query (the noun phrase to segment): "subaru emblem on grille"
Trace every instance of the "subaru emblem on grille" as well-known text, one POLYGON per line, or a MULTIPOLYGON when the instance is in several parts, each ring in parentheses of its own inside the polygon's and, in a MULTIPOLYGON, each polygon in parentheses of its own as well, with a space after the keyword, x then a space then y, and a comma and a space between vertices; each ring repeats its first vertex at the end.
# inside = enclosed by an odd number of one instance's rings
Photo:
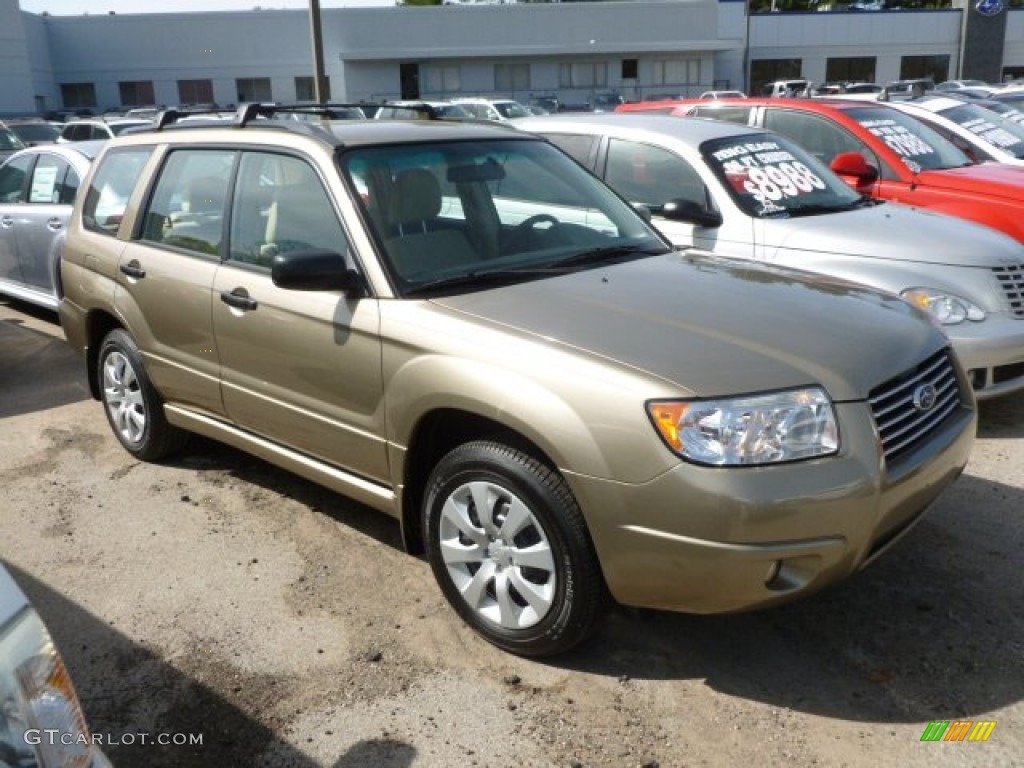
POLYGON ((922 384, 914 391, 912 403, 914 408, 919 411, 926 412, 930 410, 935 404, 937 397, 937 393, 935 387, 930 384, 922 384))

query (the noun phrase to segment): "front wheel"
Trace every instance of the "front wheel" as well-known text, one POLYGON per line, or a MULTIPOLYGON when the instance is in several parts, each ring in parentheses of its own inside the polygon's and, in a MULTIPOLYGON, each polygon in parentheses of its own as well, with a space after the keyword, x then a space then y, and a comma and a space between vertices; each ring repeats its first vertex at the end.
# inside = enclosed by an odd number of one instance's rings
POLYGON ((424 532, 428 559, 443 593, 459 615, 488 641, 510 652, 528 656, 549 656, 568 650, 594 632, 607 600, 603 578, 581 513, 562 476, 524 452, 499 443, 480 441, 465 444, 448 453, 431 472, 424 504, 424 532))
POLYGON ((162 400, 150 381, 143 365, 141 355, 132 337, 121 328, 109 332, 101 343, 96 373, 102 400, 109 424, 120 443, 130 453, 141 460, 154 461, 174 452, 183 446, 187 438, 186 432, 169 424, 164 417, 162 400))

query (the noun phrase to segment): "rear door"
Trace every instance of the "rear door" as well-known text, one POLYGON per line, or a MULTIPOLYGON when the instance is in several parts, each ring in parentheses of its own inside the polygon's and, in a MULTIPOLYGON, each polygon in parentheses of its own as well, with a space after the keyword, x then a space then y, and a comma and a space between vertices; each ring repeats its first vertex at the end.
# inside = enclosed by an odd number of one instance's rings
MULTIPOLYGON (((169 151, 163 160, 136 232, 121 253, 117 276, 119 289, 116 301, 142 352, 149 375, 165 400, 215 414, 223 414, 219 380, 219 361, 213 332, 212 311, 213 280, 225 248, 226 214, 231 177, 238 153, 232 149, 191 147, 169 151)), ((130 175, 132 157, 126 153, 124 175, 130 175)), ((116 190, 109 194, 112 202, 122 198, 116 190)), ((116 206, 113 202, 107 206, 116 217, 116 206)))

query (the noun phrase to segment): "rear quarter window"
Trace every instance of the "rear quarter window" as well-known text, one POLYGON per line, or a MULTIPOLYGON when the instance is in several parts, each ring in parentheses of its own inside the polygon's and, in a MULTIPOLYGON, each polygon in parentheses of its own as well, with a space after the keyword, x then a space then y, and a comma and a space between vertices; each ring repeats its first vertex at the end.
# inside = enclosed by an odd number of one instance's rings
POLYGON ((129 199, 152 152, 152 147, 113 150, 105 155, 91 180, 83 205, 82 218, 84 229, 102 234, 116 236, 129 199))

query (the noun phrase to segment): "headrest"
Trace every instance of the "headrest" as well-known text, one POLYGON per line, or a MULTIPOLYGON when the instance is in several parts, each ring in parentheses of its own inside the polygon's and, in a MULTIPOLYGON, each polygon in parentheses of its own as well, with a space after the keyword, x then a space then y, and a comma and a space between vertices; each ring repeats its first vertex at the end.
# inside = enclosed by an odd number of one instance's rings
POLYGON ((426 169, 410 169, 399 173, 396 177, 391 197, 390 218, 392 225, 399 226, 408 223, 434 219, 441 211, 442 199, 440 185, 435 175, 426 169))

